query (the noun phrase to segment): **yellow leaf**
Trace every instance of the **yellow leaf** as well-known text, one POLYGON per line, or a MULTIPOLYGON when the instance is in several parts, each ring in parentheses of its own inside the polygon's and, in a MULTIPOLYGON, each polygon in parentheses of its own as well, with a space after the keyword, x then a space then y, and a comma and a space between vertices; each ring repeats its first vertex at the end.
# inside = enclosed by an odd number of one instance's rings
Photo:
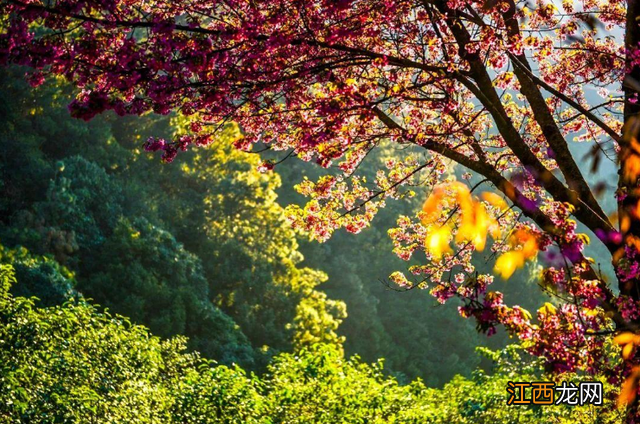
POLYGON ((463 241, 470 241, 479 252, 485 249, 487 235, 489 227, 496 223, 487 213, 485 207, 478 202, 470 203, 461 207, 462 209, 461 225, 456 236, 456 241, 459 243, 463 241))
POLYGON ((618 399, 618 407, 624 407, 634 401, 636 394, 638 386, 638 378, 639 374, 638 367, 635 367, 629 377, 625 381, 622 385, 618 399))
POLYGON ((555 307, 555 306, 548 302, 546 302, 538 311, 547 315, 552 315, 556 313, 557 311, 555 307))
POLYGON ((613 343, 620 345, 625 345, 631 343, 633 343, 636 339, 636 335, 633 333, 629 332, 625 332, 618 335, 613 339, 613 343))
POLYGON ((536 255, 538 251, 538 247, 537 242, 534 238, 530 238, 532 239, 527 240, 524 245, 522 250, 523 254, 526 259, 530 259, 536 255))
POLYGON ((524 229, 519 229, 512 234, 511 239, 511 245, 515 247, 518 246, 522 246, 522 254, 525 259, 529 259, 537 255, 538 251, 538 244, 535 235, 524 229))
POLYGON ((451 238, 451 231, 449 227, 444 226, 434 230, 430 231, 427 235, 425 241, 425 249, 436 259, 441 258, 444 253, 449 253, 453 251, 449 245, 451 238))
POLYGON ((633 343, 625 344, 622 350, 622 358, 626 360, 630 358, 633 354, 635 347, 633 343))
POLYGON ((422 209, 424 215, 422 220, 423 224, 427 225, 434 221, 438 216, 439 212, 441 211, 442 191, 437 188, 427 199, 424 203, 422 209))
POLYGON ((497 274, 501 275, 503 279, 507 279, 514 273, 516 269, 524 265, 524 257, 522 251, 511 251, 503 254, 497 259, 495 265, 494 270, 497 274))

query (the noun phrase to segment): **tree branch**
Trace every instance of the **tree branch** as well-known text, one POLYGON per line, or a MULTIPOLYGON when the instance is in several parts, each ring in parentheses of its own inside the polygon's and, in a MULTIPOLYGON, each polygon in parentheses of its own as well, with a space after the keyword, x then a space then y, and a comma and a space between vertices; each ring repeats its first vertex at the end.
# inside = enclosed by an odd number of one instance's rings
MULTIPOLYGON (((535 222, 537 226, 550 235, 554 240, 562 240, 564 234, 553 222, 549 217, 538 208, 524 207, 521 202, 525 197, 515 186, 490 165, 472 160, 466 156, 442 144, 433 142, 419 143, 409 135, 407 131, 383 111, 376 107, 374 110, 378 117, 385 126, 391 130, 401 131, 405 139, 432 152, 440 154, 469 169, 483 176, 499 190, 515 205, 522 210, 523 214, 535 222)), ((580 253, 579 261, 585 265, 586 270, 581 277, 587 280, 596 280, 603 294, 601 301, 602 308, 611 315, 617 329, 629 329, 631 324, 622 317, 617 308, 613 303, 614 295, 610 288, 595 272, 586 258, 580 253)))

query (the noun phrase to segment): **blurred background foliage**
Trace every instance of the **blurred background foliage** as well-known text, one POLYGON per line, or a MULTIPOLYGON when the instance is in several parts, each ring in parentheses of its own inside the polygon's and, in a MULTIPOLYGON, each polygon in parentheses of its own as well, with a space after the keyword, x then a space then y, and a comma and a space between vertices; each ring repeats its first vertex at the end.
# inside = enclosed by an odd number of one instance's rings
MULTIPOLYGON (((483 340, 468 323, 458 318, 456 308, 439 306, 424 290, 397 294, 383 283, 388 275, 403 264, 394 259, 386 232, 399 213, 411 213, 417 202, 392 202, 373 226, 357 238, 341 232, 327 244, 308 243, 293 232, 283 219, 283 205, 301 201, 290 187, 318 171, 314 165, 291 159, 267 175, 257 172, 260 157, 235 150, 231 145, 240 132, 230 125, 212 146, 183 152, 171 165, 160 164, 159 158, 142 151, 141 145, 151 135, 171 135, 181 125, 180 118, 149 115, 141 117, 100 116, 88 123, 70 118, 65 108, 72 94, 63 83, 49 83, 34 90, 23 81, 21 69, 9 69, 0 74, 3 148, 0 154, 0 242, 3 248, 3 262, 14 263, 21 281, 13 289, 16 294, 37 296, 45 306, 62 303, 72 289, 117 313, 149 327, 153 333, 162 337, 188 335, 190 348, 225 364, 237 363, 251 370, 263 370, 273 354, 313 342, 344 343, 347 354, 358 354, 368 362, 387 357, 387 370, 404 382, 420 376, 430 386, 442 385, 456 374, 469 375, 479 362, 472 349, 483 340), (21 264, 34 255, 42 260, 30 259, 32 267, 21 264)), ((366 172, 374 173, 377 162, 394 153, 387 150, 367 164, 366 172)))
MULTIPOLYGON (((66 107, 73 94, 63 82, 51 82, 33 90, 23 79, 23 71, 15 68, 0 71, 0 138, 0 261, 2 268, 0 323, 0 422, 227 422, 231 423, 440 422, 552 422, 590 413, 585 409, 519 409, 517 419, 505 408, 507 380, 533 380, 541 371, 533 365, 500 366, 509 339, 502 333, 488 339, 477 334, 471 323, 461 319, 453 305, 441 306, 425 291, 396 292, 385 281, 392 271, 408 266, 393 256, 386 231, 400 214, 411 214, 421 199, 391 203, 359 237, 339 232, 325 244, 307 242, 284 222, 283 205, 303 202, 291 188, 305 176, 316 177, 320 171, 313 165, 290 159, 267 174, 257 172, 260 157, 231 148, 240 129, 229 125, 213 146, 185 151, 169 166, 141 149, 149 135, 171 135, 181 124, 179 117, 98 117, 88 123, 70 118, 66 107), (478 356, 475 351, 481 344, 495 349, 478 356)), ((525 305, 541 303, 531 295, 533 268, 499 285, 511 302, 525 305)), ((378 163, 394 153, 383 148, 362 170, 373 175, 378 163)))

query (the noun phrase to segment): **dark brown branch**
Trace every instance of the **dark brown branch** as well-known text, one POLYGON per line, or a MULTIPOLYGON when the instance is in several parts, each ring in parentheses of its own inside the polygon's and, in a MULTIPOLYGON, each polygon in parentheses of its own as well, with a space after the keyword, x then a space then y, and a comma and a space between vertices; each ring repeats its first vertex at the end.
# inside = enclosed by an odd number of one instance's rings
MULTIPOLYGON (((588 109, 587 109, 566 95, 554 88, 531 72, 528 68, 522 69, 532 81, 539 85, 547 91, 560 99, 564 102, 571 106, 594 123, 608 134, 613 139, 616 141, 620 140, 621 136, 605 123, 601 119, 588 109)), ((522 65, 517 60, 513 64, 521 68, 522 65)), ((513 60, 514 56, 510 53, 508 53, 513 60)))
MULTIPOLYGON (((597 201, 576 163, 563 135, 549 109, 545 100, 536 84, 540 79, 534 75, 524 54, 515 55, 507 50, 508 55, 514 64, 514 72, 520 83, 520 90, 527 100, 533 112, 536 121, 549 145, 553 150, 556 156, 556 162, 571 189, 578 193, 581 201, 602 220, 600 229, 612 230, 613 226, 597 201)), ((515 16, 516 6, 513 0, 509 0, 509 10, 504 14, 505 24, 511 37, 521 37, 519 24, 515 16)), ((598 118, 592 115, 596 122, 601 122, 598 118)))
MULTIPOLYGON (((90 16, 67 12, 51 7, 35 4, 27 4, 17 0, 6 0, 7 2, 21 7, 26 10, 47 12, 47 13, 74 19, 84 22, 89 22, 105 26, 131 28, 154 28, 157 24, 153 22, 141 21, 134 21, 112 20, 104 19, 90 16)), ((173 28, 179 31, 198 33, 210 35, 220 35, 219 31, 198 27, 194 27, 176 24, 173 28)))
MULTIPOLYGON (((460 75, 456 78, 475 95, 492 116, 499 132, 509 147, 522 164, 529 166, 535 171, 537 179, 545 189, 556 201, 567 202, 575 206, 574 216, 593 231, 600 229, 612 229, 611 224, 596 212, 601 207, 589 204, 587 208, 579 199, 579 192, 569 189, 550 171, 545 167, 524 141, 522 137, 511 121, 496 92, 486 67, 477 53, 468 53, 466 46, 472 38, 457 15, 457 11, 448 8, 446 2, 441 0, 436 2, 442 16, 446 16, 446 22, 458 45, 459 55, 469 63, 471 74, 476 84, 472 83, 468 78, 460 75)), ((615 247, 607 244, 608 250, 613 251, 615 247)))

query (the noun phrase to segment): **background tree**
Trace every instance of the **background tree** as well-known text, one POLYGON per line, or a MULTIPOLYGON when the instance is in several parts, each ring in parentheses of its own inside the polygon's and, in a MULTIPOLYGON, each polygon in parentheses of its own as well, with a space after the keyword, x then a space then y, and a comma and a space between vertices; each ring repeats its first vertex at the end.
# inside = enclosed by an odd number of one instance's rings
MULTIPOLYGON (((298 238, 284 220, 283 203, 304 203, 304 197, 286 189, 303 175, 315 178, 321 170, 298 161, 280 169, 285 180, 281 186, 279 173, 258 173, 259 157, 233 149, 229 142, 237 136, 237 127, 230 125, 211 146, 181 154, 172 166, 162 166, 151 154, 138 151, 149 134, 172 134, 182 119, 150 115, 120 118, 108 114, 86 123, 72 118, 64 111, 64 99, 71 95, 68 84, 56 80, 32 90, 23 79, 23 70, 8 67, 0 72, 3 90, 0 94, 7 113, 2 117, 3 143, 0 161, 5 190, 0 191, 5 207, 0 218, 0 240, 8 253, 0 257, 2 263, 13 263, 20 281, 11 289, 16 295, 37 296, 46 305, 58 304, 79 293, 150 328, 161 337, 184 333, 190 337, 189 347, 223 363, 237 362, 249 369, 264 370, 268 357, 275 351, 297 349, 314 342, 344 343, 345 355, 357 354, 370 363, 386 357, 385 371, 396 376, 403 383, 420 376, 428 386, 442 385, 457 374, 469 376, 479 360, 473 349, 486 339, 477 336, 471 323, 456 319, 455 305, 438 305, 427 292, 414 290, 400 296, 380 281, 403 263, 385 253, 393 247, 383 228, 370 227, 361 241, 341 233, 324 245, 298 238), (73 276, 63 279, 49 267, 65 268, 73 276), (342 301, 349 311, 346 320, 338 327, 346 313, 342 301), (175 256, 185 262, 184 266, 174 261, 175 256), (247 357, 248 342, 253 354, 247 357)), ((409 215, 421 207, 416 198, 411 202, 390 204, 378 218, 391 225, 400 211, 409 215)), ((374 175, 380 159, 363 164, 363 171, 374 175)), ((487 339, 494 348, 504 347, 505 337, 487 339)), ((523 305, 531 295, 525 292, 514 300, 523 305)), ((505 286, 507 296, 518 286, 505 286)))
MULTIPOLYGON (((2 213, 0 220, 0 262, 13 264, 21 281, 12 288, 15 295, 38 296, 40 304, 51 306, 82 295, 153 329, 159 336, 189 335, 189 347, 225 364, 238 363, 252 370, 263 370, 272 354, 316 341, 341 341, 336 329, 345 311, 342 302, 328 298, 315 287, 327 278, 320 272, 297 267, 301 259, 293 232, 282 219, 283 209, 276 202, 277 177, 257 172, 258 158, 236 151, 227 142, 183 156, 182 165, 157 171, 157 161, 138 151, 144 131, 173 132, 169 119, 151 116, 130 121, 106 118, 87 123, 70 118, 63 109, 70 87, 58 80, 31 91, 17 68, 0 73, 4 88, 1 95, 6 113, 2 118, 4 148, 0 157, 2 213), (190 189, 176 193, 172 188, 178 183, 190 189), (230 190, 236 193, 232 200, 222 194, 230 190), (259 231, 263 223, 270 232, 259 231)), ((234 131, 231 127, 221 138, 232 137, 234 131)))

